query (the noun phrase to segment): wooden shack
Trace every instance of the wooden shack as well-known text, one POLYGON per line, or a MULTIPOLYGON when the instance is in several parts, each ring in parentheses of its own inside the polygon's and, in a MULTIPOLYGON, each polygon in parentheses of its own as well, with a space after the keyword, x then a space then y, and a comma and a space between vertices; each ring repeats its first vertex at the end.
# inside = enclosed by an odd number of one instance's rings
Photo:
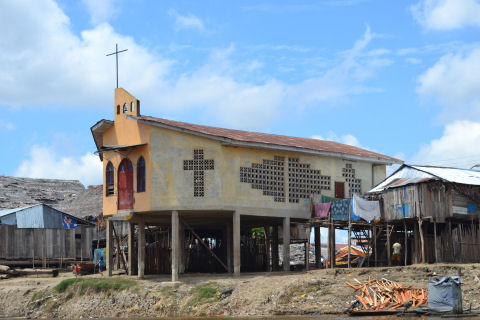
POLYGON ((0 264, 9 265, 24 265, 29 264, 46 266, 50 264, 61 265, 68 262, 74 261, 91 260, 93 256, 92 247, 92 241, 95 225, 87 221, 58 210, 44 204, 37 204, 29 206, 0 211, 0 264))
POLYGON ((390 246, 395 242, 402 244, 402 264, 408 264, 424 262, 480 262, 480 237, 479 218, 480 196, 480 172, 475 170, 427 166, 416 166, 404 165, 368 193, 371 199, 380 200, 382 217, 385 223, 381 237, 385 244, 378 246, 377 254, 383 263, 391 264, 390 246))

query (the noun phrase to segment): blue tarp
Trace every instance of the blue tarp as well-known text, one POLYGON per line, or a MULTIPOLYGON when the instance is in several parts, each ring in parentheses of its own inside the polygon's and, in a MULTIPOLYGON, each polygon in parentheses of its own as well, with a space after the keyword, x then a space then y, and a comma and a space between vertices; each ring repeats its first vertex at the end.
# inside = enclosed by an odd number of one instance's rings
POLYGON ((100 259, 100 257, 104 257, 103 258, 104 263, 106 261, 105 254, 105 248, 101 248, 99 249, 95 249, 94 252, 94 256, 93 263, 96 264, 97 264, 100 259))

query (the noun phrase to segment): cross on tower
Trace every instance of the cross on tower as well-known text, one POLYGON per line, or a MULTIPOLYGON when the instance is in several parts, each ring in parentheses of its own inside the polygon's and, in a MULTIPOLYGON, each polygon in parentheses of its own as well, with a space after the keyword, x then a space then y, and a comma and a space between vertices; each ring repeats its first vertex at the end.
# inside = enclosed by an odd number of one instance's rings
POLYGON ((183 165, 183 169, 187 171, 194 170, 194 197, 203 197, 205 192, 204 191, 204 170, 214 170, 214 159, 208 160, 204 160, 204 151, 200 149, 194 149, 194 153, 193 160, 184 160, 183 165))
POLYGON ((108 56, 115 55, 116 57, 116 88, 120 87, 118 85, 118 54, 129 50, 127 49, 119 51, 118 50, 118 44, 116 44, 116 51, 112 53, 105 55, 108 56))

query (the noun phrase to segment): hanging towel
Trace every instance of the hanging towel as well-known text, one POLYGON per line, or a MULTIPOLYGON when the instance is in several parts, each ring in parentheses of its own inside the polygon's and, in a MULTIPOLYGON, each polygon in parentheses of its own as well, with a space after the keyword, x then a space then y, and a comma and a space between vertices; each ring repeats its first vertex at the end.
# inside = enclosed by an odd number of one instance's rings
POLYGON ((324 218, 328 218, 328 214, 331 206, 331 203, 329 202, 327 203, 314 203, 313 208, 314 206, 314 217, 324 218))
POLYGON ((358 216, 362 218, 367 221, 377 220, 381 218, 380 210, 379 201, 369 201, 361 198, 354 194, 353 199, 353 212, 358 216))
POLYGON ((332 220, 339 220, 348 221, 349 217, 349 211, 348 213, 349 207, 350 199, 341 199, 343 200, 336 201, 331 203, 330 212, 330 216, 332 220))

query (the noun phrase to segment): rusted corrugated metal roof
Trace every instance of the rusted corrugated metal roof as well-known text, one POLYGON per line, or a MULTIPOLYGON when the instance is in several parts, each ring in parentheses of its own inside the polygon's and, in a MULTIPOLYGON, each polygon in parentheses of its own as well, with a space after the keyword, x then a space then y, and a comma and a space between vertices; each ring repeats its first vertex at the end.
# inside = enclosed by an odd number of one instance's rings
POLYGON ((475 170, 428 166, 417 166, 403 165, 403 166, 370 191, 368 192, 380 192, 386 189, 398 187, 413 184, 425 182, 432 180, 439 180, 462 184, 473 185, 480 185, 480 172, 475 170))
POLYGON ((181 129, 195 133, 231 140, 235 142, 253 143, 266 145, 279 146, 298 148, 324 152, 357 156, 363 158, 367 158, 381 160, 388 163, 402 163, 402 161, 388 156, 371 151, 352 146, 330 141, 315 139, 303 138, 253 132, 221 128, 194 124, 146 116, 141 116, 137 117, 130 117, 138 120, 160 124, 168 127, 172 127, 181 129))

